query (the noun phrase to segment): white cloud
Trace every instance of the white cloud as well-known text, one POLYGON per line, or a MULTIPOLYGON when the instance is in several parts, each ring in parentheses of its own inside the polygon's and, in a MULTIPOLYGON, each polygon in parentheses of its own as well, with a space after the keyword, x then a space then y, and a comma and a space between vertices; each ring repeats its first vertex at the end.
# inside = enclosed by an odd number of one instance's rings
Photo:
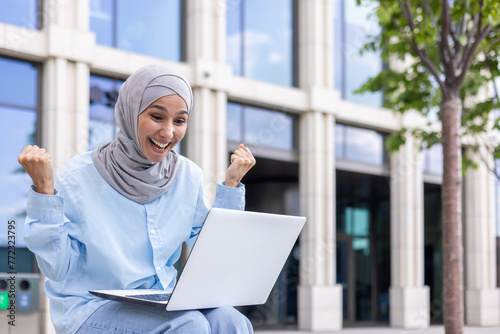
POLYGON ((278 63, 282 61, 283 61, 283 55, 273 51, 273 52, 270 53, 268 57, 268 61, 271 63, 278 63))

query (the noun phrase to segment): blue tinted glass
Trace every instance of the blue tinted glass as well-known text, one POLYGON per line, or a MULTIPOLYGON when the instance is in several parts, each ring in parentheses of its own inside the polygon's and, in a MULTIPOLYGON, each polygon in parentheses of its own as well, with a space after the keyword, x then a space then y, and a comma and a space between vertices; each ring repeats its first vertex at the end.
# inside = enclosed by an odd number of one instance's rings
POLYGON ((121 0, 117 2, 117 47, 124 50, 140 53, 175 61, 181 61, 181 45, 180 41, 181 33, 181 15, 180 0, 173 1, 155 0, 145 0, 140 2, 131 0, 121 0))
POLYGON ((227 140, 242 142, 242 116, 243 106, 239 104, 229 102, 227 105, 227 117, 226 126, 227 136, 227 140))
POLYGON ((442 175, 443 163, 442 145, 439 143, 434 145, 429 149, 423 150, 424 158, 423 164, 424 168, 424 172, 432 174, 442 175))
POLYGON ((346 159, 362 162, 380 165, 383 164, 383 138, 381 134, 373 130, 359 128, 346 126, 345 130, 346 150, 346 159))
POLYGON ((99 44, 109 46, 114 46, 114 14, 114 0, 90 0, 90 30, 94 31, 96 35, 96 42, 99 44))
POLYGON ((90 76, 89 84, 90 88, 90 97, 89 116, 92 118, 114 122, 114 107, 120 86, 124 82, 113 79, 96 76, 90 76))
POLYGON ((36 129, 36 112, 19 109, 3 107, 0 106, 0 115, 3 120, 0 124, 0 141, 10 143, 2 146, 2 153, 0 157, 0 191, 0 219, 2 228, 0 231, 0 246, 7 244, 7 230, 3 224, 9 220, 16 220, 16 246, 26 246, 22 237, 23 231, 27 197, 29 188, 32 183, 28 175, 22 168, 17 161, 17 157, 26 145, 34 144, 35 133, 36 129))
POLYGON ((345 42, 343 36, 343 0, 334 0, 334 44, 334 82, 336 90, 344 91, 343 85, 343 78, 344 70, 343 65, 345 61, 344 56, 344 46, 345 42))
POLYGON ((335 25, 339 31, 335 33, 335 38, 341 41, 334 44, 336 49, 340 47, 341 56, 338 50, 335 51, 336 72, 341 72, 336 74, 336 87, 341 90, 343 98, 351 101, 377 107, 382 105, 382 93, 365 93, 361 95, 352 93, 358 89, 366 82, 368 78, 377 75, 382 69, 382 61, 379 53, 365 53, 361 56, 359 52, 368 39, 368 37, 379 33, 380 29, 373 14, 374 9, 373 5, 368 6, 365 4, 361 6, 357 6, 355 1, 343 0, 338 1, 343 1, 342 6, 337 5, 335 18, 338 20, 335 25))
POLYGON ((37 88, 37 70, 35 66, 29 63, 23 62, 2 58, 0 58, 0 103, 20 106, 30 108, 36 108, 37 96, 36 92, 37 88))
POLYGON ((91 75, 89 81, 90 91, 89 120, 89 150, 92 150, 98 146, 107 143, 115 138, 119 128, 115 125, 114 108, 119 89, 123 81, 114 79, 91 75))
POLYGON ((0 3, 0 22, 16 25, 31 29, 38 29, 38 23, 37 19, 38 15, 38 0, 2 0, 0 3))
POLYGON ((495 201, 496 215, 496 236, 500 238, 500 180, 498 174, 500 174, 500 159, 495 160, 496 165, 496 169, 497 177, 494 178, 495 186, 495 191, 496 197, 495 201))
POLYGON ((340 124, 335 124, 335 156, 338 158, 345 158, 345 130, 345 126, 340 124))
POLYGON ((294 149, 293 126, 293 118, 283 113, 253 107, 245 106, 244 117, 244 141, 250 144, 281 149, 290 150, 294 149))
POLYGON ((282 85, 293 86, 293 8, 291 0, 257 1, 254 0, 250 1, 244 1, 244 15, 245 29, 243 38, 244 66, 243 75, 250 78, 269 82, 282 85))
POLYGON ((346 233, 358 236, 369 235, 370 233, 370 211, 368 207, 367 203, 364 202, 354 203, 353 207, 347 207, 345 212, 346 226, 346 233))
POLYGON ((242 26, 242 1, 228 1, 226 5, 227 15, 227 25, 226 29, 227 35, 227 48, 226 52, 227 62, 233 66, 233 74, 243 76, 242 65, 243 60, 242 57, 242 32, 244 28, 242 26))
POLYGON ((89 119, 89 150, 92 150, 101 145, 109 142, 113 140, 116 136, 118 129, 114 122, 107 122, 93 119, 89 119))

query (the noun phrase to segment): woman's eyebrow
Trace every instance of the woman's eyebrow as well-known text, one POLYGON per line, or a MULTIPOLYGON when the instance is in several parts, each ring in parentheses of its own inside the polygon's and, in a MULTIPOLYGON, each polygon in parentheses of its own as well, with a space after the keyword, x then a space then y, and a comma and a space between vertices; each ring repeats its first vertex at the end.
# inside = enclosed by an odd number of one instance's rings
MULTIPOLYGON (((168 110, 164 107, 160 105, 155 104, 153 105, 152 105, 148 108, 154 108, 159 109, 165 112, 168 112, 168 110)), ((186 110, 182 110, 176 113, 179 115, 180 114, 189 114, 186 110)))

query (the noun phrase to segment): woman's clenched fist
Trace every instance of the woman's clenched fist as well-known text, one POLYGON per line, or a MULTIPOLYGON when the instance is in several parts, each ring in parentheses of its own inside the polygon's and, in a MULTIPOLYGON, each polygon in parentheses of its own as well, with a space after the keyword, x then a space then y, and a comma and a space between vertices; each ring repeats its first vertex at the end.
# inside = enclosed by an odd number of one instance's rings
POLYGON ((35 191, 39 193, 53 195, 54 193, 54 178, 50 154, 46 150, 35 145, 27 145, 18 157, 19 162, 31 178, 32 179, 35 191))

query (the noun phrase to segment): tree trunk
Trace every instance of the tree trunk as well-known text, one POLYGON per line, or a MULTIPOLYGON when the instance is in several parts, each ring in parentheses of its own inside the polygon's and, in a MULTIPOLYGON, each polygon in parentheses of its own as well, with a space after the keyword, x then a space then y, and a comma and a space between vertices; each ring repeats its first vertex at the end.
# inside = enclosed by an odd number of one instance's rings
POLYGON ((447 99, 443 100, 441 107, 443 162, 442 207, 443 263, 443 290, 444 322, 446 334, 462 334, 464 325, 463 286, 463 258, 462 235, 462 208, 461 197, 462 187, 461 148, 459 132, 462 107, 458 92, 447 99))

